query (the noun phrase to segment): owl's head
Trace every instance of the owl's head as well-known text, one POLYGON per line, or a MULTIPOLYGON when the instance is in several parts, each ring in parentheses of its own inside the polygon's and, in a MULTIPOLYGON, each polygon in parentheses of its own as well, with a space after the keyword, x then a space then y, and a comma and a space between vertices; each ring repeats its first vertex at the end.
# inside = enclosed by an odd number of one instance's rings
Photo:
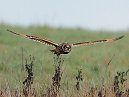
POLYGON ((71 45, 67 43, 62 43, 61 46, 62 49, 64 54, 66 54, 70 52, 71 50, 71 45))

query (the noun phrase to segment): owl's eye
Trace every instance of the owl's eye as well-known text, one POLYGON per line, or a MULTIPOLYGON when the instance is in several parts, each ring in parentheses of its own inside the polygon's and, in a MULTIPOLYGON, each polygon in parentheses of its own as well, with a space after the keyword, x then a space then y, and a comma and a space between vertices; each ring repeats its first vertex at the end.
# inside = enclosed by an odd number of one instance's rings
POLYGON ((68 45, 63 46, 68 49, 69 48, 71 47, 68 45))
POLYGON ((66 44, 66 48, 69 48, 71 46, 67 45, 66 44))
POLYGON ((70 48, 67 46, 65 46, 65 48, 70 48))

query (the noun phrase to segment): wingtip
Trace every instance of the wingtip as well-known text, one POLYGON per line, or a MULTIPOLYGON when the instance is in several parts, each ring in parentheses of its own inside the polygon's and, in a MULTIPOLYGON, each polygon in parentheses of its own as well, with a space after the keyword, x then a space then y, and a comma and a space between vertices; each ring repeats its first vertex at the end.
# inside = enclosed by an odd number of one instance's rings
POLYGON ((123 34, 122 36, 120 36, 114 39, 117 40, 121 39, 125 36, 123 34))
POLYGON ((12 33, 14 33, 14 32, 8 29, 5 30, 12 33))
POLYGON ((7 29, 7 31, 17 35, 19 35, 19 34, 11 30, 7 29))
POLYGON ((5 30, 11 32, 13 32, 11 30, 7 29, 5 30))
POLYGON ((7 29, 5 30, 11 32, 11 30, 7 29))

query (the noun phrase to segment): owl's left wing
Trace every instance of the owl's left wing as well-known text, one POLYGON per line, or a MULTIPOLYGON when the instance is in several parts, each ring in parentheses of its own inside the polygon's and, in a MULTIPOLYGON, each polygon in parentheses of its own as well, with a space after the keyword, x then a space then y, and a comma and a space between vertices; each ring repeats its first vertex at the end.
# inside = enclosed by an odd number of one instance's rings
POLYGON ((32 36, 24 34, 21 34, 8 29, 6 30, 16 35, 26 38, 30 39, 34 41, 41 42, 39 43, 50 45, 55 47, 59 46, 59 45, 51 40, 49 40, 45 38, 41 38, 36 36, 32 36))
POLYGON ((89 41, 77 43, 71 44, 73 48, 74 47, 75 47, 83 45, 93 45, 98 43, 102 43, 106 42, 104 43, 111 42, 112 42, 123 38, 124 36, 123 34, 122 36, 110 39, 106 39, 94 41, 89 41))

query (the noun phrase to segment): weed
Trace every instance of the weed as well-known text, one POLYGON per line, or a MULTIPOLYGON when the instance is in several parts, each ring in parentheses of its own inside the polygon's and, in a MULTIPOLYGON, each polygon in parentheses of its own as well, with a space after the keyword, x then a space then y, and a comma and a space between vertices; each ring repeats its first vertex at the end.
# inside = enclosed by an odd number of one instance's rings
POLYGON ((27 58, 26 61, 25 68, 28 74, 26 78, 23 82, 24 87, 23 90, 23 95, 24 93, 25 97, 29 97, 28 96, 31 92, 31 86, 33 83, 33 67, 35 58, 30 56, 30 61, 32 61, 28 64, 27 58))
POLYGON ((117 72, 117 74, 114 78, 114 90, 116 97, 122 97, 120 96, 125 93, 122 91, 124 86, 123 86, 125 81, 128 80, 126 78, 129 71, 129 68, 127 71, 123 72, 117 72))
POLYGON ((82 73, 82 69, 78 70, 78 75, 76 77, 77 82, 76 83, 76 89, 79 90, 80 90, 80 81, 84 80, 83 79, 82 73))
POLYGON ((61 80, 63 72, 62 73, 61 67, 63 63, 63 60, 58 56, 57 55, 57 60, 56 61, 58 62, 54 62, 58 64, 55 64, 55 72, 53 77, 52 78, 52 83, 51 88, 49 88, 47 93, 48 95, 48 97, 57 97, 58 93, 59 93, 60 85, 61 80))

